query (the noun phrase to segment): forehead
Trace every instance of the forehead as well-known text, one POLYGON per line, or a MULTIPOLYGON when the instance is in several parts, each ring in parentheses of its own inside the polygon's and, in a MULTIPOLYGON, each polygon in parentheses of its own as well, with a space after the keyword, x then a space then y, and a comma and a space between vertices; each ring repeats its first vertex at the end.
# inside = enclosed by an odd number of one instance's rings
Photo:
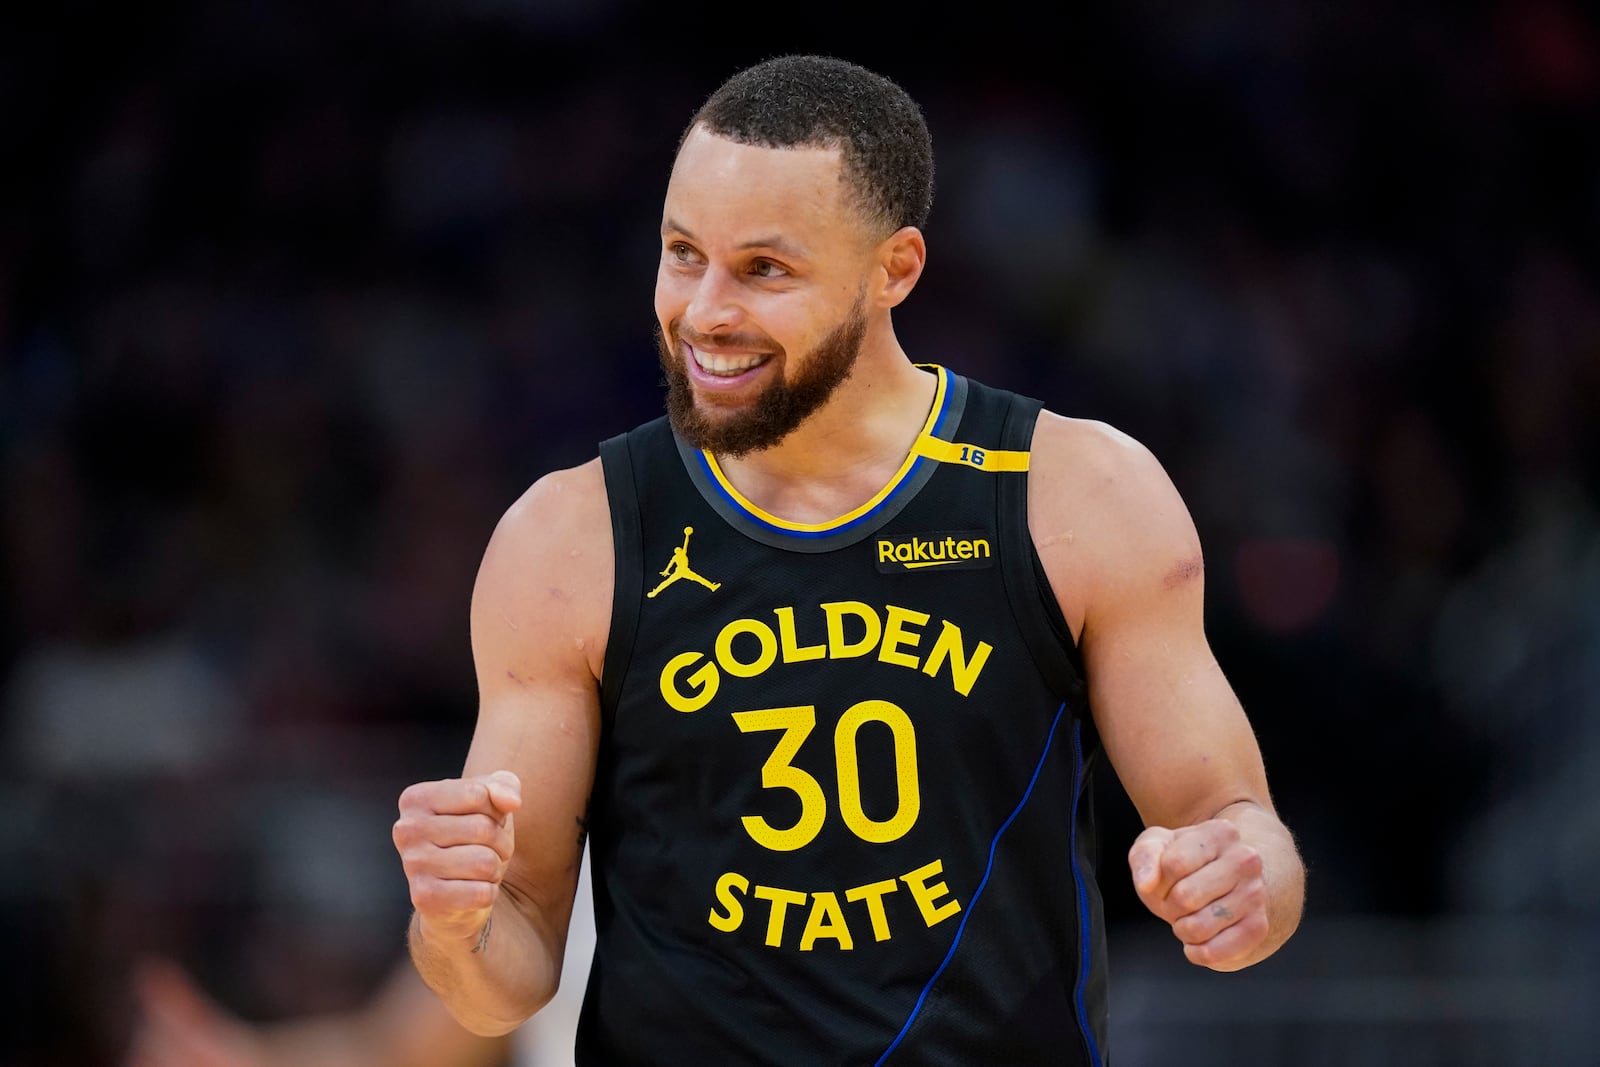
POLYGON ((827 232, 861 225, 858 217, 847 202, 839 148, 772 148, 742 144, 717 136, 698 126, 685 140, 674 165, 665 198, 664 218, 707 240, 743 241, 758 232, 822 236, 827 232))

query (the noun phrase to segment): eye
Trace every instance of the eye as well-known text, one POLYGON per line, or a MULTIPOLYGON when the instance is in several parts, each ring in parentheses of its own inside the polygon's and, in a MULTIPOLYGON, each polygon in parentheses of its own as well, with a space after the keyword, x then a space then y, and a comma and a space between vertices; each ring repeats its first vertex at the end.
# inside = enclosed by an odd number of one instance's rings
POLYGON ((672 262, 680 264, 691 264, 697 261, 697 255, 692 247, 683 242, 670 242, 665 249, 665 254, 672 262))
POLYGON ((770 260, 760 259, 752 262, 748 270, 751 275, 760 278, 774 278, 779 277, 787 273, 781 266, 770 260))

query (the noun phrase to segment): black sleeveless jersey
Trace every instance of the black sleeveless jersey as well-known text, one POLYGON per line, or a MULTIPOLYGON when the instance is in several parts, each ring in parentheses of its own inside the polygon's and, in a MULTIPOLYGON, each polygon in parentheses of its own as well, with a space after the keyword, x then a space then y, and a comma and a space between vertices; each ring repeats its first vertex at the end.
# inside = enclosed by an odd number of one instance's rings
POLYGON ((616 551, 616 591, 602 686, 603 725, 589 827, 598 940, 577 1040, 579 1064, 1103 1065, 1106 1018, 1103 921, 1094 877, 1090 769, 1097 751, 1075 649, 1043 575, 1025 521, 1028 451, 1040 404, 928 366, 938 379, 937 397, 917 444, 892 482, 862 507, 827 524, 793 523, 766 513, 739 495, 710 455, 684 446, 661 418, 601 445, 616 551))

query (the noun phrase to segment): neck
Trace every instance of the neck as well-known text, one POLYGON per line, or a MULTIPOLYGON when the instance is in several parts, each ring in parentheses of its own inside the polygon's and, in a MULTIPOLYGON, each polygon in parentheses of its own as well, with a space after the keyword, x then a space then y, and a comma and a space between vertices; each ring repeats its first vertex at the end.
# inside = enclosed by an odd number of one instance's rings
POLYGON ((796 522, 826 522, 870 500, 899 470, 926 421, 937 384, 934 376, 914 366, 891 334, 876 344, 870 334, 852 373, 823 406, 778 445, 737 459, 716 457, 726 477, 749 500, 769 513, 796 522))

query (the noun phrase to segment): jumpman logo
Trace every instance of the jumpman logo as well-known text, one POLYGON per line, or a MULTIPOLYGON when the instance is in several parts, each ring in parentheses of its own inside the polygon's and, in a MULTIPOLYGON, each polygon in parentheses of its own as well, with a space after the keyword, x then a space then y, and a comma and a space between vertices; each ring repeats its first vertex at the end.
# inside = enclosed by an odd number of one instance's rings
POLYGON ((694 532, 692 526, 685 526, 684 531, 684 541, 682 546, 674 549, 669 563, 659 574, 664 577, 663 581, 647 594, 647 598, 653 598, 664 589, 679 579, 688 578, 713 591, 720 589, 720 583, 710 582, 692 569, 689 564, 687 554, 687 547, 690 535, 694 532))

